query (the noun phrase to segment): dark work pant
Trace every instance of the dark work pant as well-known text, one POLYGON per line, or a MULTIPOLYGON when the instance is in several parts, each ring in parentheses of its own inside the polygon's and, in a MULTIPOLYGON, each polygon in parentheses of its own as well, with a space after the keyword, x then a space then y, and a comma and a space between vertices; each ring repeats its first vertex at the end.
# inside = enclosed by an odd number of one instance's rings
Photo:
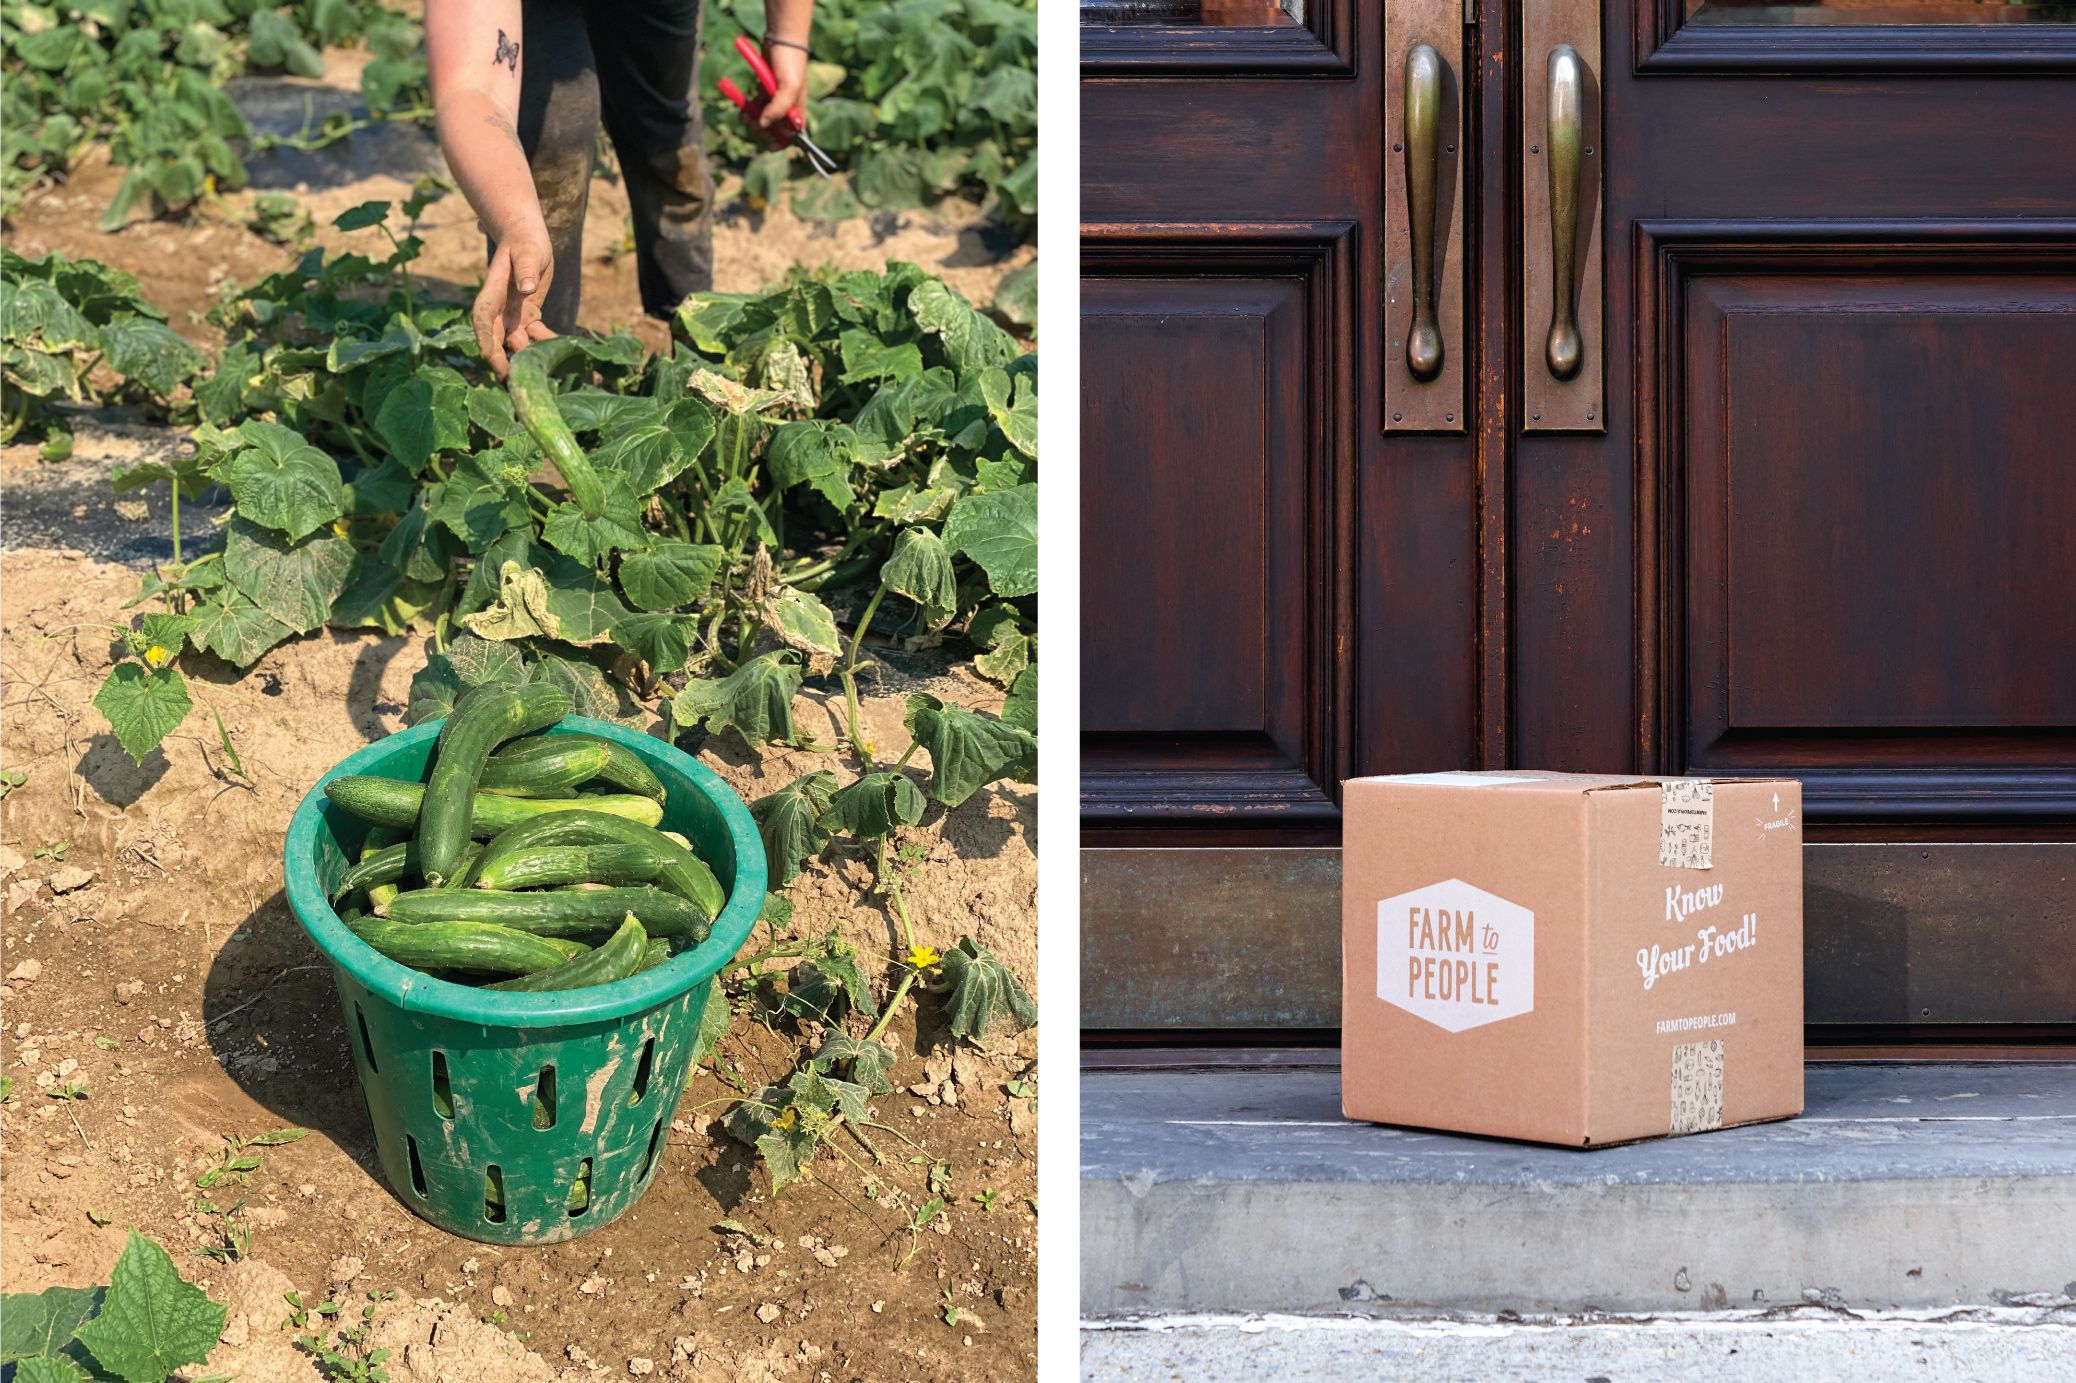
POLYGON ((542 317, 558 334, 574 330, 581 300, 582 233, 601 122, 614 148, 631 202, 641 301, 648 315, 666 318, 687 295, 712 288, 712 184, 706 165, 699 94, 700 0, 522 0, 522 81, 518 125, 553 248, 554 270, 542 317))

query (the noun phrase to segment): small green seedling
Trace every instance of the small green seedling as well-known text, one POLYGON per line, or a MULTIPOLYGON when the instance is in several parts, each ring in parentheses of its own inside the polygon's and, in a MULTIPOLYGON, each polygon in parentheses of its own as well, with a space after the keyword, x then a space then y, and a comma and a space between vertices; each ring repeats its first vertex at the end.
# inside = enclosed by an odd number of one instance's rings
POLYGON ((983 1323, 978 1315, 956 1304, 950 1289, 945 1289, 942 1294, 942 1320, 946 1326, 956 1329, 964 1326, 981 1327, 983 1323))

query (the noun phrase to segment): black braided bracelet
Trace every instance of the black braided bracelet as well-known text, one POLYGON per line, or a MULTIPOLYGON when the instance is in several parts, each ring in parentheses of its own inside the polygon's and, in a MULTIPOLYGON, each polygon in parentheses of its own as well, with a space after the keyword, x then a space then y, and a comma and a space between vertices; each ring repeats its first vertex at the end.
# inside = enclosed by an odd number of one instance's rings
POLYGON ((793 48, 811 55, 811 51, 808 44, 774 37, 766 33, 762 42, 767 46, 783 46, 793 48))

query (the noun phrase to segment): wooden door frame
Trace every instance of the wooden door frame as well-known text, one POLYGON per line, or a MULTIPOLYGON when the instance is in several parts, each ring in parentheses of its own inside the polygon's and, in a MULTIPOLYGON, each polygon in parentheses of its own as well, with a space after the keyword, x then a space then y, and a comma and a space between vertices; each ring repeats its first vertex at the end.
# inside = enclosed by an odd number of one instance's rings
MULTIPOLYGON (((1505 406, 1520 397, 1519 113, 1511 92, 1520 26, 1504 0, 1472 0, 1482 11, 1462 74, 1465 148, 1463 238, 1469 365, 1464 436, 1384 439, 1377 413, 1383 309, 1368 226, 1348 219, 1215 222, 1115 217, 1117 177, 1098 221, 1084 227, 1084 260, 1095 275, 1194 271, 1206 258, 1245 273, 1291 273, 1332 284, 1332 308, 1359 346, 1335 357, 1333 575, 1334 698, 1312 700, 1320 732, 1306 754, 1332 777, 1378 769, 1374 697, 1352 635, 1365 627, 1362 542, 1375 543, 1380 520, 1358 512, 1366 481, 1402 457, 1469 468, 1476 568, 1469 576, 1470 701, 1453 700, 1471 767, 1509 767, 1520 742, 1545 743, 1547 732, 1519 726, 1514 530, 1549 508, 1517 499, 1515 470, 1525 441, 1531 465, 1549 465, 1548 441, 1521 437, 1505 406)), ((1096 773, 1085 798, 1083 1012, 1116 1014, 1119 1025, 1085 1034, 1092 1044, 1331 1042, 1337 1017, 1332 983, 1339 950, 1338 817, 1310 791, 1278 799, 1274 783, 1233 780, 1213 796, 1244 823, 1211 828, 1220 814, 1174 810, 1207 791, 1204 782, 1143 780, 1131 790, 1096 773), (1156 998, 1188 992, 1192 1014, 1164 1012, 1156 998), (1131 920, 1161 916, 1159 935, 1131 920)), ((1900 266, 1922 242, 2076 269, 2076 221, 1856 219, 1815 222, 1639 219, 1604 239, 1610 389, 1630 389, 1625 501, 1633 507, 1628 559, 1598 579, 1629 582, 1627 748, 1636 772, 1685 772, 1684 691, 1664 660, 1682 646, 1678 498, 1677 362, 1657 359, 1687 277, 1723 265, 1799 264, 1821 253, 1857 253, 1900 266)), ((1830 890, 1821 945, 1864 955, 1892 1002, 1905 991, 1887 965, 1907 938, 1961 958, 1969 939, 1947 922, 1981 899, 1936 857, 1958 842, 1992 842, 2011 893, 2076 894, 2076 771, 1924 771, 1907 784, 1875 772, 1811 774, 1806 859, 1812 886, 1830 890)), ((2076 73, 2076 25, 1988 26, 1959 37, 1918 27, 1764 30, 1681 25, 1680 0, 1609 0, 1604 61, 1623 78, 1893 72, 1900 76, 2076 73)), ((1151 91, 1185 82, 1212 100, 1277 85, 1376 77, 1383 5, 1314 0, 1307 25, 1268 30, 1082 29, 1082 77, 1151 91)), ((1879 1023, 1834 993, 1843 1021, 1809 1026, 1812 1051, 1910 1060, 1933 1050, 1982 1056, 2069 1055, 2076 1024, 2018 1021, 2013 1004, 2076 989, 2076 954, 2066 970, 2012 980, 2000 1020, 1951 1024, 1893 1002, 1879 1023)), ((2076 900, 2019 914, 2043 948, 2057 927, 2076 936, 2076 900)))

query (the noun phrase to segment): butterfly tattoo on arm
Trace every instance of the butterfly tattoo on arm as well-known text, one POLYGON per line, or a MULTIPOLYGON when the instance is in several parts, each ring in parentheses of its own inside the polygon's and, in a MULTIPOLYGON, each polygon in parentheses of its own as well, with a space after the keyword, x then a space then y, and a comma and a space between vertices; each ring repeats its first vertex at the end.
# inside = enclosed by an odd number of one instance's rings
POLYGON ((512 74, 516 74, 520 56, 520 45, 508 39, 504 31, 500 29, 497 35, 497 46, 493 60, 493 65, 505 65, 512 74))

